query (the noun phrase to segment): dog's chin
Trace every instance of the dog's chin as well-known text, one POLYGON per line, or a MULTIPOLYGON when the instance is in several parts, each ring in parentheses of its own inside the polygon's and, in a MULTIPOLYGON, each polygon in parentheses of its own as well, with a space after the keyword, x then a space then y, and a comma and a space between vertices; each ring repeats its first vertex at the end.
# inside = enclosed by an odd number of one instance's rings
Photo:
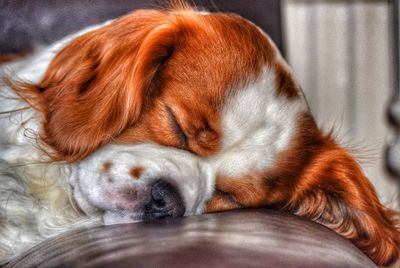
POLYGON ((106 211, 103 216, 103 221, 105 225, 121 224, 130 223, 134 223, 143 221, 143 213, 137 212, 138 213, 133 212, 119 211, 106 211))

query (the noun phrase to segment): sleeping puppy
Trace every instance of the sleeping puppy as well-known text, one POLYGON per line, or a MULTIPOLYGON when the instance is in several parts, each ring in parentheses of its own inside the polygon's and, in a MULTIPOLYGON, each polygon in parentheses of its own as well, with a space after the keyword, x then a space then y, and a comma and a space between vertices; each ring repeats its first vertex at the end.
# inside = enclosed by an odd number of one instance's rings
POLYGON ((85 29, 23 59, 2 65, 0 136, 1 147, 0 208, 0 259, 5 261, 46 238, 77 227, 132 222, 165 217, 175 217, 247 207, 271 207, 305 217, 324 225, 351 241, 379 265, 389 265, 398 259, 400 244, 398 214, 383 207, 359 165, 349 153, 338 145, 330 135, 324 135, 316 125, 299 86, 270 38, 255 25, 236 15, 200 12, 183 5, 171 10, 140 10, 116 20, 85 29))

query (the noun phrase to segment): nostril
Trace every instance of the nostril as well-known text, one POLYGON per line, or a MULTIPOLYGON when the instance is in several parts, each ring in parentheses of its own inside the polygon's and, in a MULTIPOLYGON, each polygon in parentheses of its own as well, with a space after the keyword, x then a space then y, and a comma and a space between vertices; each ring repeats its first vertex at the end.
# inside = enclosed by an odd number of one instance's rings
POLYGON ((153 198, 152 201, 153 204, 156 209, 160 209, 161 210, 166 206, 166 202, 165 201, 161 199, 157 199, 153 198))
POLYGON ((175 194, 173 193, 174 191, 170 185, 166 183, 161 181, 153 185, 151 192, 151 202, 154 206, 156 208, 163 209, 166 205, 165 199, 169 199, 171 197, 167 196, 175 194))
POLYGON ((173 187, 168 183, 162 180, 159 180, 152 186, 151 191, 151 199, 149 203, 145 205, 144 209, 145 219, 149 219, 171 217, 178 217, 184 215, 185 209, 181 199, 179 195, 173 187))

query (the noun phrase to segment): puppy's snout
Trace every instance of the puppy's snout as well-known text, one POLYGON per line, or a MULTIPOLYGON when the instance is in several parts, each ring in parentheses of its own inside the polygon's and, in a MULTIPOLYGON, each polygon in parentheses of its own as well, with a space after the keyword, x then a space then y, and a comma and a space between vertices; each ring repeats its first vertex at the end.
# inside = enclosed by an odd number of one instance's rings
POLYGON ((150 193, 151 195, 149 203, 145 205, 144 210, 144 217, 146 220, 163 218, 170 217, 178 217, 183 216, 185 212, 185 208, 181 199, 179 195, 172 185, 162 180, 160 180, 153 184, 150 193))

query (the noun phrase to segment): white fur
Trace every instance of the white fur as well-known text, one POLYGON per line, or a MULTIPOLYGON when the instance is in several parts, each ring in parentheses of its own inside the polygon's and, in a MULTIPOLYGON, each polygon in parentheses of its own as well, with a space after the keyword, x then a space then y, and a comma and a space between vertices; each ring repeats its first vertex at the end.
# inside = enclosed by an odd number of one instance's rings
POLYGON ((221 175, 232 177, 238 177, 249 172, 264 171, 273 166, 278 154, 284 150, 292 139, 295 131, 293 122, 296 122, 296 118, 303 112, 307 111, 306 101, 302 98, 290 100, 283 96, 277 96, 276 92, 275 77, 274 71, 265 66, 257 81, 253 82, 237 91, 238 93, 231 97, 223 113, 222 119, 223 143, 221 152, 215 156, 210 158, 209 161, 214 168, 221 175))

